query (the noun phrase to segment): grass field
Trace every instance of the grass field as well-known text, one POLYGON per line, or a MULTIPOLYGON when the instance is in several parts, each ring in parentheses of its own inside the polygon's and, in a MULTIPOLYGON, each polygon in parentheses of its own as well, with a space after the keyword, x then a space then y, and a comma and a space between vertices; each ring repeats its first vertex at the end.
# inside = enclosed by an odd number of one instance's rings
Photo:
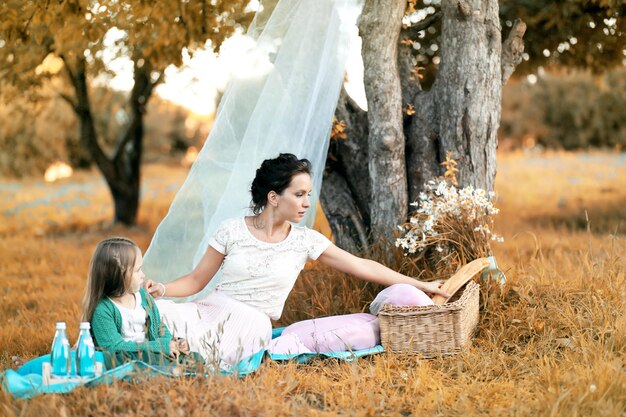
MULTIPOLYGON (((163 379, 78 389, 68 395, 45 395, 23 402, 0 391, 0 416, 141 415, 317 415, 394 416, 459 415, 626 416, 626 239, 626 155, 605 153, 580 154, 558 153, 525 155, 514 153, 500 155, 496 189, 501 210, 496 229, 507 240, 494 248, 499 263, 509 278, 503 290, 491 290, 472 348, 457 356, 430 360, 408 355, 380 354, 349 363, 317 359, 307 365, 264 363, 256 373, 244 378, 215 377, 192 379, 163 379)), ((13 354, 29 359, 48 352, 57 320, 67 321, 71 341, 77 337, 79 309, 89 258, 97 241, 112 235, 129 235, 145 250, 154 230, 186 173, 179 167, 161 165, 146 166, 139 226, 129 229, 109 225, 112 212, 107 189, 97 173, 80 173, 69 179, 47 186, 41 180, 0 181, 0 318, 0 370, 11 367, 13 354)), ((334 272, 314 265, 304 270, 289 299, 279 325, 315 316, 362 311, 376 289, 334 272)))

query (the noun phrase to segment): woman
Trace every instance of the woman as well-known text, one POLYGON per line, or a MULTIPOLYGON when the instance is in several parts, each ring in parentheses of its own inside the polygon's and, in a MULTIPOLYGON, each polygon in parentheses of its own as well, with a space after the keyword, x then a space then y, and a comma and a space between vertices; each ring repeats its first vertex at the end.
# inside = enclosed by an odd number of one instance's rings
POLYGON ((251 188, 253 216, 224 221, 210 240, 206 253, 192 272, 166 284, 147 281, 146 288, 155 297, 183 297, 192 295, 202 290, 222 266, 223 277, 213 292, 192 306, 197 309, 198 321, 185 323, 185 329, 174 329, 175 335, 188 338, 191 350, 200 352, 208 361, 227 367, 263 348, 271 338, 271 320, 280 318, 285 301, 306 261, 312 259, 343 272, 351 274, 363 280, 388 286, 393 284, 407 283, 426 293, 448 295, 441 290, 439 282, 422 282, 396 272, 374 261, 357 257, 339 248, 321 234, 305 227, 294 226, 303 218, 310 205, 309 196, 312 187, 310 162, 290 154, 280 154, 277 158, 265 160, 257 171, 251 188))

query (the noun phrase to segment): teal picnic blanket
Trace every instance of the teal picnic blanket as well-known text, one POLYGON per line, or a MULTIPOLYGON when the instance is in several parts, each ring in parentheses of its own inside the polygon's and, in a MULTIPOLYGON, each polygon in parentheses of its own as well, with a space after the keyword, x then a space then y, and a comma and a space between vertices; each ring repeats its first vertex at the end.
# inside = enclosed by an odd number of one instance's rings
MULTIPOLYGON (((30 398, 41 393, 68 393, 78 386, 92 386, 111 383, 116 380, 131 380, 138 377, 172 376, 181 376, 173 374, 171 367, 154 366, 140 361, 132 361, 112 369, 105 370, 102 375, 86 378, 79 381, 59 381, 47 385, 43 383, 42 372, 43 364, 50 361, 50 354, 33 359, 16 370, 7 370, 0 373, 0 381, 4 390, 17 398, 30 398)), ((224 374, 232 374, 241 377, 251 373, 257 370, 266 356, 275 361, 293 361, 297 363, 304 363, 317 356, 334 358, 347 361, 351 361, 364 356, 385 351, 380 344, 372 348, 355 351, 344 351, 323 353, 287 354, 272 354, 264 350, 258 352, 242 360, 231 370, 220 372, 224 374)), ((284 328, 278 328, 272 330, 272 339, 280 336, 284 328)), ((96 360, 104 365, 104 355, 100 352, 96 352, 96 360)), ((71 351, 73 357, 75 361, 75 351, 71 351)))

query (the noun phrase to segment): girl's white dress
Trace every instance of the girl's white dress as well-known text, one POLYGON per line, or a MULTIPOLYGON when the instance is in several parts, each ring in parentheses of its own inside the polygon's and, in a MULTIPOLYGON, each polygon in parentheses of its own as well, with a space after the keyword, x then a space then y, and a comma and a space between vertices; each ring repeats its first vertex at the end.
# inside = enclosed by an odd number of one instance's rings
POLYGON ((214 291, 202 300, 177 304, 170 301, 158 300, 158 308, 174 337, 182 337, 188 340, 192 351, 198 352, 210 363, 226 368, 266 347, 271 339, 271 319, 279 319, 286 300, 300 272, 308 259, 316 259, 327 249, 331 242, 319 232, 303 227, 292 225, 289 234, 283 241, 276 243, 263 242, 253 236, 242 217, 224 221, 209 241, 209 245, 225 256, 222 266, 222 276, 214 291))
POLYGON ((122 319, 122 325, 121 332, 122 338, 126 341, 132 341, 138 343, 143 343, 146 338, 146 312, 142 304, 142 296, 140 291, 138 291, 133 294, 135 299, 135 307, 131 309, 117 303, 117 302, 110 298, 109 299, 118 310, 120 312, 122 319))

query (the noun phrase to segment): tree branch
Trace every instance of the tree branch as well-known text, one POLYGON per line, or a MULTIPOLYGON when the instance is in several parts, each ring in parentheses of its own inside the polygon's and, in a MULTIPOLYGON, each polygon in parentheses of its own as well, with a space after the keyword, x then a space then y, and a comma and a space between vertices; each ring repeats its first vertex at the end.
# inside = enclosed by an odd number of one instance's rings
POLYGON ((64 63, 64 67, 67 72, 70 79, 71 84, 75 87, 74 81, 75 77, 73 72, 70 66, 67 58, 64 54, 60 54, 59 56, 63 62, 64 63))
MULTIPOLYGON (((185 30, 184 32, 185 34, 185 38, 186 44, 190 44, 190 32, 189 27, 187 23, 186 16, 186 7, 185 4, 187 3, 182 0, 179 3, 179 9, 180 13, 179 15, 180 21, 185 30)), ((204 15, 202 18, 204 19, 204 15)))
POLYGON ((401 39, 415 39, 418 35, 418 33, 426 29, 440 19, 442 15, 441 11, 437 11, 437 12, 428 16, 423 20, 414 24, 415 25, 404 27, 401 31, 401 39))
POLYGON ((504 85, 512 74, 517 66, 522 61, 522 57, 524 50, 524 44, 523 39, 526 29, 526 24, 520 19, 516 19, 512 28, 507 38, 503 43, 502 48, 501 63, 502 85, 504 85))
POLYGON ((472 6, 465 0, 459 0, 457 3, 457 8, 459 13, 463 19, 467 19, 471 16, 472 12, 472 6))
MULTIPOLYGON (((23 32, 24 35, 28 33, 28 29, 33 18, 37 11, 36 7, 35 9, 28 19, 24 27, 23 32)), ((43 9, 47 10, 49 4, 49 0, 47 0, 45 5, 43 9)))
POLYGON ((78 109, 77 105, 73 99, 73 98, 66 94, 62 93, 58 93, 60 97, 64 100, 72 107, 75 112, 78 112, 78 109))
POLYGON ((202 0, 201 15, 202 15, 201 26, 201 32, 203 35, 207 33, 206 23, 207 19, 207 15, 206 17, 207 12, 206 7, 206 0, 202 0))
POLYGON ((159 77, 154 81, 150 81, 150 65, 146 62, 142 68, 138 68, 135 63, 135 71, 134 84, 129 103, 131 110, 131 120, 126 126, 123 134, 119 135, 113 155, 112 159, 116 164, 120 159, 125 146, 133 139, 135 130, 142 116, 146 109, 145 108, 155 86, 159 84, 163 78, 163 73, 159 73, 159 77))
POLYGON ((76 101, 74 110, 79 120, 80 128, 80 138, 83 145, 99 168, 108 182, 115 177, 114 167, 98 143, 92 114, 89 101, 86 73, 85 62, 84 58, 77 58, 76 69, 72 70, 68 58, 63 54, 59 56, 64 61, 64 66, 69 76, 71 84, 74 88, 76 96, 76 101))
POLYGON ((120 159, 124 149, 126 145, 130 142, 133 137, 133 133, 135 128, 138 121, 137 115, 133 112, 131 112, 131 118, 130 122, 126 124, 126 128, 124 129, 123 133, 119 135, 117 140, 115 149, 113 153, 112 160, 116 163, 120 159))
POLYGON ((398 69, 400 76, 402 99, 402 106, 405 110, 409 104, 412 104, 416 96, 422 89, 418 75, 414 73, 415 61, 411 45, 418 36, 419 32, 423 31, 440 19, 442 15, 440 10, 412 26, 403 28, 400 33, 400 37, 398 47, 398 69))

